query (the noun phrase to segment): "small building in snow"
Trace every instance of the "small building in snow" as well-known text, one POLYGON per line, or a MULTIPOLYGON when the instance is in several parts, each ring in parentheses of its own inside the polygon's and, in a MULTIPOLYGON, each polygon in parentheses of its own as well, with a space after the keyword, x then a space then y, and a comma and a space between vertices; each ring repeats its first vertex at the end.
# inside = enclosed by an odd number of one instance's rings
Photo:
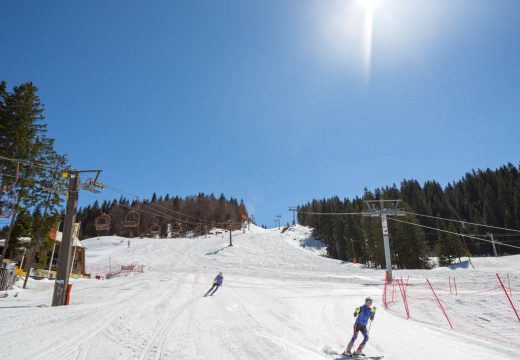
MULTIPOLYGON (((78 234, 79 236, 80 223, 74 223, 73 235, 72 240, 73 240, 72 257, 72 274, 81 275, 86 275, 85 267, 86 259, 86 255, 85 253, 86 249, 79 239, 78 234)), ((56 272, 58 264, 58 257, 60 246, 62 241, 63 233, 57 230, 53 230, 49 235, 54 242, 52 252, 49 257, 49 268, 51 272, 56 272)))

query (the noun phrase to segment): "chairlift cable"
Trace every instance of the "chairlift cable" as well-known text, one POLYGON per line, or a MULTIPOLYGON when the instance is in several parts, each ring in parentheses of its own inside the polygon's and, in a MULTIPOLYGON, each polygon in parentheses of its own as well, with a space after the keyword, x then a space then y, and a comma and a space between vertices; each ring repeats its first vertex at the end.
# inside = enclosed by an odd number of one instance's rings
MULTIPOLYGON (((208 225, 217 224, 223 225, 228 223, 222 222, 224 223, 216 223, 209 220, 203 219, 188 215, 178 211, 171 209, 168 208, 158 204, 154 204, 154 206, 164 209, 164 210, 178 214, 182 216, 203 222, 207 223, 208 225)), ((139 197, 136 195, 123 190, 117 188, 113 186, 105 184, 106 188, 107 188, 124 195, 130 196, 139 201, 139 197)), ((142 206, 146 206, 152 209, 151 205, 147 205, 143 203, 141 203, 142 206)))
POLYGON ((301 210, 297 210, 298 213, 313 215, 320 215, 335 216, 354 215, 363 215, 363 213, 361 212, 312 212, 301 210))
MULTIPOLYGON (((507 231, 516 232, 520 233, 520 230, 501 227, 489 225, 470 222, 462 220, 458 220, 439 217, 429 215, 419 214, 411 212, 402 211, 403 213, 420 217, 425 217, 454 222, 462 224, 473 225, 477 226, 497 229, 507 231)), ((330 215, 334 216, 351 215, 361 215, 364 213, 356 212, 348 212, 350 213, 344 212, 312 212, 301 210, 297 210, 298 213, 314 215, 330 215)), ((500 236, 505 236, 508 234, 500 234, 500 236)))
POLYGON ((483 227, 492 228, 507 231, 516 232, 520 233, 520 230, 501 227, 489 225, 470 222, 462 220, 459 220, 444 218, 436 216, 420 214, 410 212, 402 211, 406 214, 422 217, 432 218, 447 221, 454 222, 462 224, 473 225, 483 227))
MULTIPOLYGON (((136 209, 130 205, 126 205, 121 203, 116 202, 112 202, 112 206, 120 206, 125 208, 132 209, 140 213, 156 216, 165 219, 173 220, 175 222, 179 222, 187 224, 195 225, 199 225, 199 223, 194 222, 173 217, 172 215, 165 214, 154 209, 151 209, 151 211, 147 211, 142 209, 136 209)), ((87 195, 100 198, 99 197, 99 195, 88 193, 86 193, 87 195)), ((215 225, 227 225, 230 223, 215 223, 215 225)), ((141 204, 140 206, 148 207, 148 206, 141 204)), ((238 223, 231 223, 234 225, 240 224, 238 223)))
MULTIPOLYGON (((392 217, 389 216, 388 219, 394 221, 407 224, 413 225, 419 227, 425 228, 455 235, 472 239, 486 242, 491 243, 493 243, 493 241, 473 236, 450 231, 436 228, 411 222, 402 220, 392 217)), ((516 246, 508 244, 503 243, 498 241, 494 241, 495 244, 509 247, 513 248, 520 249, 520 246, 516 246)))
POLYGON ((0 155, 0 159, 1 159, 22 164, 26 166, 47 170, 52 172, 56 172, 67 171, 65 168, 57 171, 55 167, 46 166, 42 165, 34 164, 36 163, 27 160, 19 159, 12 158, 0 155))

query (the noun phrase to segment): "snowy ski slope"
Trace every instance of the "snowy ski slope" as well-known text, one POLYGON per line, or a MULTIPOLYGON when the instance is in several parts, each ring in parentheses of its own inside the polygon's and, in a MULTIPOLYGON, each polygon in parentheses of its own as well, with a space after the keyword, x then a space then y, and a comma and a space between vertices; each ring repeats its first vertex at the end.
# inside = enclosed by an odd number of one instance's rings
MULTIPOLYGON (((266 230, 253 226, 248 233, 234 232, 233 247, 228 247, 228 234, 189 239, 132 239, 129 249, 125 239, 114 237, 93 238, 85 241, 88 265, 106 264, 110 261, 146 264, 145 273, 101 281, 91 280, 74 280, 71 305, 66 307, 50 307, 53 281, 30 281, 28 290, 12 290, 10 295, 18 291, 18 297, 11 296, 0 300, 1 326, 0 354, 6 359, 197 359, 340 359, 332 352, 341 351, 351 335, 354 308, 362 304, 365 296, 372 296, 378 309, 366 350, 367 355, 382 355, 391 360, 422 359, 520 359, 520 349, 509 343, 488 341, 402 318, 384 310, 381 300, 384 272, 321 257, 319 243, 309 239, 309 230, 300 226, 283 234, 277 229, 266 230), (203 297, 218 270, 224 272, 224 284, 213 297, 203 297)), ((492 272, 496 261, 501 262, 500 266, 518 274, 519 257, 504 260, 479 261, 477 272, 492 272)), ((445 271, 422 271, 430 277, 443 276, 445 271)))

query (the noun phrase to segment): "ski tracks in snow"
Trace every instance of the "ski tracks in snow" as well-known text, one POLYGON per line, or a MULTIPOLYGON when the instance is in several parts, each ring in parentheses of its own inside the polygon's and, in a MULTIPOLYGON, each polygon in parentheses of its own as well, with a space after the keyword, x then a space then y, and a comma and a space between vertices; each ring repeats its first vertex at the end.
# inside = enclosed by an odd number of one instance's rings
MULTIPOLYGON (((352 332, 352 311, 367 295, 378 296, 381 292, 382 273, 318 257, 303 250, 296 252, 293 245, 283 241, 278 232, 260 229, 256 232, 237 237, 234 247, 227 247, 216 255, 206 255, 225 246, 225 241, 219 236, 197 239, 134 239, 130 250, 111 238, 92 240, 91 257, 100 261, 111 256, 125 262, 139 261, 148 265, 144 274, 99 282, 93 281, 78 281, 73 294, 71 306, 54 308, 5 309, 1 349, 5 358, 40 360, 58 359, 69 360, 104 359, 149 360, 184 360, 199 359, 232 360, 268 359, 285 360, 300 359, 311 360, 338 359, 337 354, 327 353, 326 349, 342 349, 352 332), (217 271, 223 271, 226 281, 213 297, 203 297, 217 271)), ((372 327, 368 353, 385 353, 392 358, 406 360, 419 358, 438 359, 450 353, 450 358, 469 359, 517 359, 515 353, 456 334, 393 316, 381 308, 372 327)), ((51 284, 39 283, 46 293, 33 295, 32 304, 51 295, 51 284)))
MULTIPOLYGON (((32 359, 37 360, 46 360, 71 358, 80 359, 84 359, 88 358, 88 353, 90 346, 90 341, 107 329, 117 317, 121 315, 126 308, 124 303, 125 299, 118 302, 116 309, 107 309, 106 304, 101 306, 94 306, 89 312, 104 311, 107 313, 93 324, 85 324, 79 331, 69 334, 66 340, 62 338, 56 338, 54 342, 48 345, 46 351, 39 351, 37 356, 32 359)), ((139 293, 143 294, 143 284, 136 286, 129 297, 137 297, 139 293)))
MULTIPOLYGON (((80 328, 71 328, 70 332, 55 337, 54 341, 47 345, 45 350, 39 351, 31 359, 38 360, 67 359, 82 360, 106 356, 101 349, 96 346, 107 341, 113 344, 112 349, 118 357, 136 359, 156 359, 160 358, 161 351, 157 351, 167 335, 169 327, 178 315, 188 308, 193 299, 179 305, 175 303, 175 299, 186 285, 190 283, 191 275, 181 276, 177 273, 170 278, 157 281, 156 277, 140 276, 135 276, 133 287, 120 290, 130 290, 114 302, 91 306, 87 313, 83 310, 68 317, 57 317, 48 321, 47 326, 59 321, 67 323, 67 319, 86 318, 92 319, 92 315, 99 312, 105 314, 93 322, 83 322, 80 328), (153 317, 148 317, 147 323, 164 318, 160 325, 154 324, 150 327, 159 329, 152 331, 152 336, 147 336, 143 331, 142 324, 137 321, 142 315, 149 315, 154 308, 162 310, 153 317)), ((182 267, 190 256, 188 251, 175 263, 168 261, 173 269, 182 267)), ((80 305, 64 308, 57 308, 57 310, 76 310, 80 305)), ((78 324, 78 319, 72 323, 78 324)))
MULTIPOLYGON (((171 298, 169 297, 171 304, 165 308, 164 313, 167 314, 165 318, 158 323, 157 330, 153 332, 146 345, 138 357, 139 360, 147 360, 152 359, 157 360, 161 359, 164 351, 164 344, 177 318, 181 315, 191 306, 193 306, 196 301, 201 298, 200 294, 190 297, 190 299, 179 304, 170 300, 180 294, 181 288, 186 288, 189 284, 193 284, 195 277, 193 274, 188 274, 185 279, 180 281, 179 286, 170 292, 171 298)), ((203 290, 201 286, 200 290, 203 290)))

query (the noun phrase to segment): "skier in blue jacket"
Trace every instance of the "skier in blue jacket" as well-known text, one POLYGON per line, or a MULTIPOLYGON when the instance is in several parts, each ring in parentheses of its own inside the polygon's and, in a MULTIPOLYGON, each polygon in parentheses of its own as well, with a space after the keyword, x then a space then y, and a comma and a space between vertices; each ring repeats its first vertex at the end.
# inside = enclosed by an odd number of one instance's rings
POLYGON ((211 296, 217 291, 220 286, 222 286, 223 280, 223 276, 222 272, 219 272, 219 273, 214 279, 213 285, 204 296, 208 296, 208 294, 211 296), (213 289, 213 292, 211 292, 212 291, 213 289), (211 293, 210 295, 210 291, 211 293))
POLYGON ((354 333, 344 353, 343 354, 348 356, 355 355, 364 355, 362 351, 366 344, 369 338, 367 328, 367 324, 369 320, 374 320, 376 310, 376 306, 372 307, 373 300, 368 296, 365 300, 365 305, 362 306, 355 309, 354 317, 357 317, 356 321, 354 325, 354 333), (361 332, 364 338, 362 342, 359 346, 357 350, 353 353, 351 351, 357 338, 359 332, 361 332))

